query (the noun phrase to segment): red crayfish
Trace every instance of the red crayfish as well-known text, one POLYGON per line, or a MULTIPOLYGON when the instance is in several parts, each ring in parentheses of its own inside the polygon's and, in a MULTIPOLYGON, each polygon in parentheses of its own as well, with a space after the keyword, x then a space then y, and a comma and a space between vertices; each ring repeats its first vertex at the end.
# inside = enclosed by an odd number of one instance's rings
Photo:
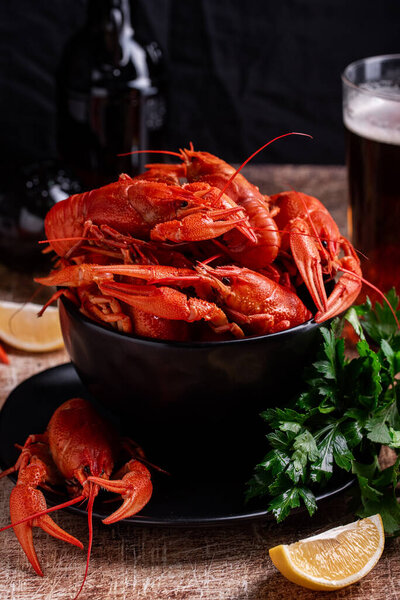
POLYGON ((29 435, 22 448, 16 464, 0 474, 0 478, 15 472, 19 473, 17 482, 11 493, 10 500, 11 526, 37 575, 43 575, 33 544, 32 527, 39 527, 54 537, 82 548, 82 543, 57 525, 49 516, 49 512, 88 500, 89 540, 87 562, 84 580, 76 598, 82 589, 87 573, 92 542, 92 514, 93 504, 100 487, 121 495, 123 499, 122 505, 102 522, 111 524, 136 514, 148 503, 152 494, 151 474, 144 463, 148 464, 141 449, 131 439, 120 439, 112 427, 100 416, 89 402, 81 398, 71 398, 55 410, 44 434, 29 435), (62 484, 73 498, 47 510, 45 499, 39 487, 49 490, 57 489, 62 484), (115 466, 125 456, 130 459, 115 471, 115 466))
POLYGON ((353 303, 361 288, 362 279, 359 260, 350 242, 342 236, 328 211, 317 199, 295 191, 283 192, 270 197, 262 193, 239 172, 223 160, 206 152, 195 152, 192 147, 175 154, 181 158, 182 164, 148 164, 148 171, 133 178, 123 174, 118 181, 96 190, 73 196, 55 205, 46 216, 45 227, 50 248, 59 256, 57 268, 47 277, 35 280, 45 285, 62 286, 53 298, 65 294, 90 318, 106 323, 122 331, 149 337, 178 340, 197 339, 220 339, 280 331, 304 322, 313 316, 297 293, 303 283, 316 307, 314 319, 321 322, 343 311, 353 303), (331 294, 327 296, 325 284, 342 273, 331 294), (207 323, 214 331, 208 334, 202 323, 207 323))

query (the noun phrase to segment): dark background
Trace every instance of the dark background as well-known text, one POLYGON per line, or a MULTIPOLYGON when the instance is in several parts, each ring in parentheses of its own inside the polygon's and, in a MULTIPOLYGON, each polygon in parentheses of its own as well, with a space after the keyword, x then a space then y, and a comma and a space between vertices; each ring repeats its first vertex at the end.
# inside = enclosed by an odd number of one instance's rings
MULTIPOLYGON (((139 40, 146 42, 157 40, 164 52, 169 82, 168 147, 175 150, 193 141, 196 148, 211 151, 230 161, 239 162, 272 137, 293 130, 313 134, 314 142, 303 138, 290 138, 273 145, 255 159, 259 162, 340 163, 344 161, 343 135, 341 121, 341 72, 348 63, 362 57, 399 51, 400 5, 399 1, 331 0, 142 0, 132 2, 133 22, 139 40)), ((55 136, 56 118, 55 95, 55 75, 65 43, 81 26, 85 17, 85 2, 81 0, 3 0, 0 4, 0 166, 56 157, 55 136)))

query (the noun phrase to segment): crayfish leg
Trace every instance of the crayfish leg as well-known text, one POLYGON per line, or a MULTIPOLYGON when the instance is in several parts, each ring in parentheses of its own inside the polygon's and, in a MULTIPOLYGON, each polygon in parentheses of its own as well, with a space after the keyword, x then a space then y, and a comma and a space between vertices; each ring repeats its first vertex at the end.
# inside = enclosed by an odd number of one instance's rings
POLYGON ((10 362, 9 358, 6 352, 2 346, 0 344, 0 362, 1 362, 8 365, 10 362))
POLYGON ((31 446, 37 443, 48 444, 47 434, 33 434, 29 435, 24 444, 24 447, 16 444, 15 445, 21 452, 15 464, 7 469, 0 473, 0 479, 13 473, 23 469, 28 465, 31 458, 35 455, 35 451, 31 452, 31 446))
MULTIPOLYGON (((156 470, 161 473, 168 475, 170 475, 170 473, 164 469, 156 465, 151 462, 146 458, 143 450, 139 444, 130 438, 126 437, 122 439, 122 448, 134 459, 138 460, 148 466, 156 470)), ((128 462, 119 469, 113 476, 114 480, 122 478, 125 474, 129 472, 130 468, 130 462, 128 462)))

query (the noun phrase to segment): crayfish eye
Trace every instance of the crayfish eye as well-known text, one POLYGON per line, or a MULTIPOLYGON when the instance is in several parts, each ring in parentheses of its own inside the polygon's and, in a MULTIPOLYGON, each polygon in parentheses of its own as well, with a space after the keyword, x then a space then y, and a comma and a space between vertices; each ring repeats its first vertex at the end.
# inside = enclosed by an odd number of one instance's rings
POLYGON ((225 285, 231 285, 231 279, 228 277, 222 277, 221 282, 225 285))
POLYGON ((181 204, 181 208, 186 208, 188 206, 188 202, 187 201, 183 201, 181 204))
POLYGON ((321 240, 323 246, 326 250, 328 247, 328 242, 325 238, 324 240, 321 240))
POLYGON ((84 470, 85 475, 90 475, 91 473, 90 467, 87 465, 86 465, 83 470, 84 470))

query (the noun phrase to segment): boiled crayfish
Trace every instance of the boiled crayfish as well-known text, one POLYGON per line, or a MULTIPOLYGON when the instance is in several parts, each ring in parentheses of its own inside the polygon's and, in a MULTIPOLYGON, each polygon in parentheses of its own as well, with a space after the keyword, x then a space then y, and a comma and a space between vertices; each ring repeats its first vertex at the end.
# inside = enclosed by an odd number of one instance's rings
POLYGON ((49 512, 84 501, 88 500, 89 540, 85 577, 78 595, 86 578, 92 542, 92 512, 94 500, 100 488, 122 495, 123 503, 115 512, 102 521, 107 525, 136 514, 148 503, 152 494, 151 474, 144 463, 148 464, 141 449, 132 440, 120 438, 108 423, 99 415, 88 401, 81 398, 73 398, 60 405, 53 414, 44 434, 29 435, 22 448, 16 464, 0 474, 0 478, 15 472, 19 473, 17 482, 11 493, 10 500, 11 525, 29 561, 38 575, 44 576, 33 545, 32 527, 37 526, 56 538, 82 548, 82 543, 62 529, 50 518, 49 512), (73 499, 47 510, 45 499, 39 487, 49 490, 59 489, 60 484, 67 490, 73 499), (125 456, 130 460, 116 470, 116 465, 125 456))
POLYGON ((57 267, 48 277, 36 279, 42 284, 62 286, 54 297, 65 294, 85 315, 125 332, 155 338, 178 340, 213 340, 272 333, 301 324, 313 316, 298 295, 299 286, 306 287, 316 308, 314 315, 316 321, 321 322, 343 311, 353 303, 361 288, 361 273, 359 260, 350 242, 342 236, 328 211, 317 199, 295 191, 283 192, 270 197, 262 193, 237 170, 221 159, 206 152, 197 152, 192 148, 176 153, 182 164, 152 164, 147 172, 134 178, 124 175, 116 182, 99 189, 73 196, 55 205, 46 216, 45 225, 49 246, 59 257, 57 267), (334 280, 339 272, 341 276, 328 297, 325 287, 327 281, 334 280))

